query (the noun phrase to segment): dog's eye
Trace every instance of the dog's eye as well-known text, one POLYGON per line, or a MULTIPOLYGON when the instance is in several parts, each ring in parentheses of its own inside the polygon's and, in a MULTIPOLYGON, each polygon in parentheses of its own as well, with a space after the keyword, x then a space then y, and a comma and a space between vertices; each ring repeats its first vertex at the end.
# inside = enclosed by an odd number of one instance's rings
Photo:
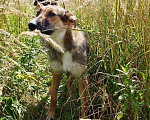
POLYGON ((41 9, 37 12, 36 16, 39 16, 40 12, 41 14, 41 9))
POLYGON ((57 16, 56 15, 56 14, 51 12, 50 11, 48 15, 51 17, 57 16))

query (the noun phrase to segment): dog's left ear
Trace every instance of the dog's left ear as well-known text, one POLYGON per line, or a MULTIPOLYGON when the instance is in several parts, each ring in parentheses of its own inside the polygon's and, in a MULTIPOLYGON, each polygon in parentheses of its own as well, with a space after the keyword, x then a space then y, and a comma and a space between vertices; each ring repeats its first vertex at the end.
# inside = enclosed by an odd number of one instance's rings
POLYGON ((36 6, 37 10, 40 10, 44 5, 39 2, 38 1, 36 6))
POLYGON ((72 25, 73 23, 74 27, 74 29, 77 25, 77 17, 69 12, 70 11, 66 11, 64 16, 62 18, 63 22, 68 24, 68 26, 72 25))

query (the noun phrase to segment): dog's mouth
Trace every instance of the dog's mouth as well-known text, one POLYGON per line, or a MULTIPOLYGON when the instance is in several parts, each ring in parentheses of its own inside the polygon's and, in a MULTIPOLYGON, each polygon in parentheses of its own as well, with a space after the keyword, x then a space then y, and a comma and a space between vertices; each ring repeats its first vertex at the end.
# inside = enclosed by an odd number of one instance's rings
POLYGON ((42 29, 44 30, 39 29, 37 29, 41 31, 40 32, 47 35, 51 35, 53 32, 57 30, 56 28, 53 28, 49 29, 42 29))
POLYGON ((51 35, 56 29, 48 20, 44 20, 41 22, 37 22, 37 29, 41 31, 41 33, 48 35, 51 35))
POLYGON ((56 28, 50 23, 46 20, 41 21, 43 22, 36 22, 38 23, 30 22, 28 25, 30 30, 32 31, 36 30, 34 29, 40 30, 41 33, 48 35, 50 35, 58 29, 56 28))

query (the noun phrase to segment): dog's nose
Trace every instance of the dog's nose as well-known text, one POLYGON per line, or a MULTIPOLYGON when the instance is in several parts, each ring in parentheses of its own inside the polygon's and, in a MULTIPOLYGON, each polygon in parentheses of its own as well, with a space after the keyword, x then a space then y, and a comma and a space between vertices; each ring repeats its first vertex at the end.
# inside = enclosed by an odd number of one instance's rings
POLYGON ((28 25, 29 29, 32 31, 33 31, 37 28, 36 24, 30 22, 28 25))

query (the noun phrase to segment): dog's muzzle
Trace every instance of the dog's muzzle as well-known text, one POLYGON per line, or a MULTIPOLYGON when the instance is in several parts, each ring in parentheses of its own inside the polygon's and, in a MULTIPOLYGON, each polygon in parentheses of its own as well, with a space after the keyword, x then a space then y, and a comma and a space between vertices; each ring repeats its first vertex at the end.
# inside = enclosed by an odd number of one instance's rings
POLYGON ((28 26, 31 31, 34 31, 36 28, 37 30, 37 28, 36 24, 30 23, 29 22, 28 26))
POLYGON ((43 20, 42 22, 37 22, 36 19, 32 20, 28 25, 29 29, 32 31, 34 31, 36 29, 41 31, 41 33, 45 34, 50 35, 56 30, 58 30, 52 26, 47 20, 43 20))

